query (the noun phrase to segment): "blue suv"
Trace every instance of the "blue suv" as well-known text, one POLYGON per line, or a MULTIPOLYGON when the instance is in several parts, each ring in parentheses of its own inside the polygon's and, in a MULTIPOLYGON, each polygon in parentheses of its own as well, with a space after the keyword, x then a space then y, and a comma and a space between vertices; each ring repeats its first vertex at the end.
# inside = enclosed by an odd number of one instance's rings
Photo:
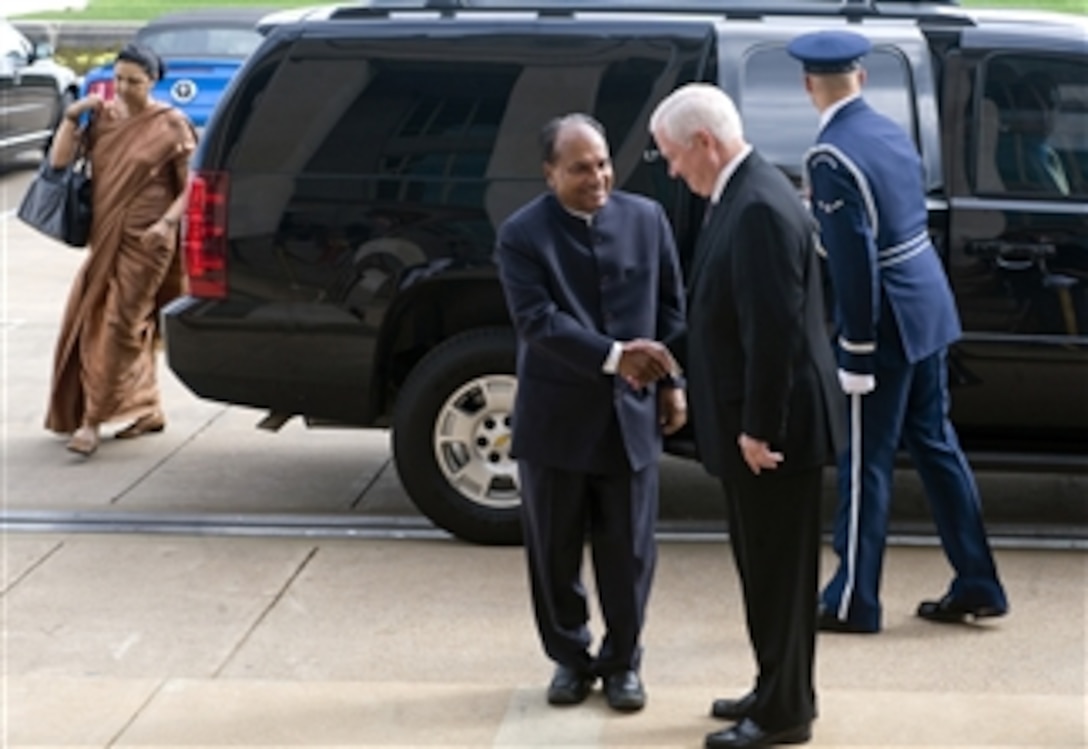
MULTIPOLYGON (((262 37, 256 28, 257 22, 270 10, 259 8, 228 8, 172 13, 151 21, 137 32, 134 41, 153 49, 165 62, 165 77, 155 85, 153 97, 177 107, 186 114, 197 128, 203 128, 228 84, 245 60, 260 44, 262 37)), ((89 70, 84 79, 83 94, 96 93, 108 99, 113 97, 114 88, 112 64, 89 70)))

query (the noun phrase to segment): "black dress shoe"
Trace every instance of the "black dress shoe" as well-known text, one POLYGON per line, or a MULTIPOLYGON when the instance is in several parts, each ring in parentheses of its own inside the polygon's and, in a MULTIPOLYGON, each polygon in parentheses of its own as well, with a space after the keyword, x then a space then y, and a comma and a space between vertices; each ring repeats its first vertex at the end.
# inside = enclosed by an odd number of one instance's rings
POLYGON ((817 630, 824 632, 866 634, 873 634, 879 630, 864 628, 843 620, 838 619, 831 611, 821 604, 818 610, 817 617, 817 630))
POLYGON ((705 749, 753 749, 784 744, 799 744, 808 742, 811 737, 811 723, 806 723, 798 726, 777 730, 765 730, 748 717, 730 728, 706 735, 705 749))
POLYGON ((754 705, 757 695, 753 690, 738 699, 720 698, 713 701, 710 713, 712 717, 724 720, 739 721, 746 717, 754 705))
POLYGON ((969 606, 954 600, 950 595, 946 595, 937 601, 924 601, 919 604, 916 614, 921 618, 934 622, 945 623, 959 623, 969 618, 975 619, 999 617, 1007 614, 1007 607, 987 606, 969 606))
POLYGON ((646 696, 641 680, 637 672, 629 670, 609 674, 604 680, 604 689, 607 702, 612 709, 623 712, 632 712, 640 710, 645 706, 646 696))
POLYGON ((553 705, 574 705, 583 702, 588 696, 597 678, 593 674, 575 669, 564 665, 558 665, 547 691, 547 701, 553 705))

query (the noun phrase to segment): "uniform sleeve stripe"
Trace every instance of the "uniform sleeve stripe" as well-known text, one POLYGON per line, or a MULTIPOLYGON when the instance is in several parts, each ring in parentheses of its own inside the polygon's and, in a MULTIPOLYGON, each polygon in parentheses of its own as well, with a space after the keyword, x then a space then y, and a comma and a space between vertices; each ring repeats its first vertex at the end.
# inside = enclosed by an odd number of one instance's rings
POLYGON ((903 252, 895 256, 887 258, 881 259, 878 264, 880 268, 886 268, 906 261, 924 252, 930 247, 927 243, 916 247, 907 252, 903 252))
POLYGON ((923 230, 906 242, 878 251, 878 260, 880 267, 887 267, 904 261, 926 250, 931 246, 928 233, 923 230))
POLYGON ((923 230, 907 241, 898 244, 878 251, 878 256, 882 258, 889 257, 914 249, 919 245, 927 243, 929 239, 927 232, 923 230))
POLYGON ((841 348, 848 353, 861 355, 866 354, 871 354, 875 352, 876 346, 875 342, 856 342, 850 341, 840 336, 838 341, 841 348))

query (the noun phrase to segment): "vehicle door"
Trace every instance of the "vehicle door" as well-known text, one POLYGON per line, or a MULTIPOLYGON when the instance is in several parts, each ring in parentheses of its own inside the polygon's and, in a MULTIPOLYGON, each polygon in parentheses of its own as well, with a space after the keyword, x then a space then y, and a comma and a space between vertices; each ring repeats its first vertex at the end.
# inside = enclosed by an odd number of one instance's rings
POLYGON ((1045 36, 1046 31, 972 29, 964 33, 960 49, 948 57, 945 101, 950 193, 950 272, 965 330, 958 354, 967 386, 956 392, 956 407, 991 436, 1039 446, 1085 439, 1088 431, 1088 59, 1083 38, 1074 29, 1045 36))
MULTIPOLYGON (((742 116, 746 139, 768 160, 784 172, 805 200, 802 171, 804 153, 816 143, 820 117, 805 90, 801 64, 787 53, 787 44, 797 35, 818 28, 842 28, 843 19, 794 21, 780 20, 776 23, 728 21, 721 25, 718 47, 718 84, 734 98, 742 116)), ((855 30, 866 35, 874 46, 863 62, 867 77, 864 90, 865 101, 900 125, 913 139, 922 158, 927 191, 932 197, 941 195, 942 171, 935 96, 928 44, 914 24, 889 22, 876 25, 858 25, 855 30)), ((931 201, 931 232, 940 249, 940 201, 931 201)))
MULTIPOLYGON (((747 139, 769 161, 779 167, 800 190, 802 181, 802 163, 805 152, 815 144, 820 117, 805 91, 801 64, 785 51, 793 37, 811 30, 844 28, 844 19, 806 19, 802 22, 777 19, 777 24, 728 20, 719 26, 717 83, 734 98, 741 113, 747 139)), ((868 103, 900 125, 914 140, 921 155, 926 174, 926 187, 932 194, 939 191, 942 178, 940 145, 937 130, 937 112, 928 44, 914 23, 888 21, 880 24, 858 25, 850 29, 868 37, 874 46, 863 62, 867 76, 863 93, 868 103)))
POLYGON ((54 79, 36 70, 32 64, 34 52, 33 47, 27 39, 9 24, 0 22, 0 120, 3 124, 2 142, 7 148, 23 143, 33 144, 47 139, 56 111, 57 91, 54 79))
MULTIPOLYGON (((844 19, 796 19, 776 18, 774 23, 731 19, 718 22, 707 79, 725 90, 739 106, 745 137, 763 157, 783 171, 803 197, 802 164, 805 152, 815 143, 820 117, 805 92, 801 65, 787 53, 787 45, 795 36, 816 28, 842 28, 844 19)), ((927 185, 933 191, 939 190, 941 177, 940 156, 928 46, 915 25, 902 23, 858 27, 875 45, 864 63, 868 74, 866 98, 876 108, 893 119, 914 137, 926 167, 927 185)), ((684 192, 676 201, 678 208, 674 217, 682 263, 686 272, 702 221, 705 201, 684 192)), ((691 435, 687 429, 666 442, 670 451, 689 454, 693 449, 683 443, 691 435)), ((830 301, 830 284, 825 285, 830 301)), ((679 351, 682 360, 687 352, 679 351)))

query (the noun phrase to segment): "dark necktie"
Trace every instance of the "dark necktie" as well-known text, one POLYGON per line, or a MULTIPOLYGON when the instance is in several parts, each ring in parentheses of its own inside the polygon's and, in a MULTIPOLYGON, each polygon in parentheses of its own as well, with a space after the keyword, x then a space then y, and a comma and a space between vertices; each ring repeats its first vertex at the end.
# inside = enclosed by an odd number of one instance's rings
POLYGON ((708 200, 705 205, 701 226, 704 228, 708 225, 716 205, 713 201, 708 200))

